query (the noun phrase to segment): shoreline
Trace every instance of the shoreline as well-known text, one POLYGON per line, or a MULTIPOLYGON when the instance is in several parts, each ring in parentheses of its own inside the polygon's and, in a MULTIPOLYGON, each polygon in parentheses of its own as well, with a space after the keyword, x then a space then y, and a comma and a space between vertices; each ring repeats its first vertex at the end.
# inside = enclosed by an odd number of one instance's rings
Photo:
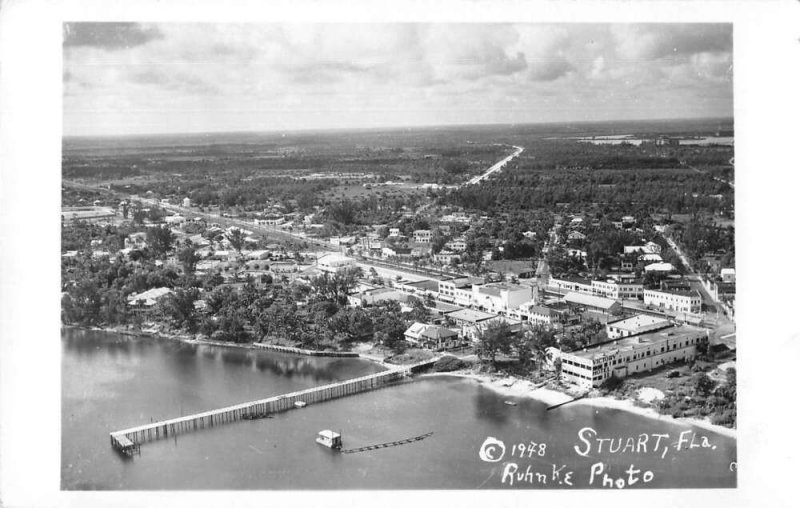
MULTIPOLYGON (((470 379, 493 391, 504 396, 533 399, 548 405, 554 405, 569 401, 579 394, 572 394, 559 391, 543 386, 538 387, 532 382, 511 377, 495 376, 464 371, 445 372, 422 374, 419 378, 448 376, 470 379)), ((650 406, 646 407, 636 406, 632 400, 626 399, 617 399, 605 396, 592 397, 588 396, 572 402, 576 405, 592 406, 598 408, 619 410, 656 420, 685 425, 690 425, 731 438, 737 439, 737 429, 713 424, 709 421, 696 418, 676 418, 658 413, 656 409, 650 406)))

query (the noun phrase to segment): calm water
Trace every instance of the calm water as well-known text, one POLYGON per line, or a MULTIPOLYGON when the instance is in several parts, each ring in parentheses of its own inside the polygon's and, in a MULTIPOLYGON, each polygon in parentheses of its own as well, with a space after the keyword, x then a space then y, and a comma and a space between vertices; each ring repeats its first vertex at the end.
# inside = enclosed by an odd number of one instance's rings
POLYGON ((107 433, 143 423, 260 398, 376 372, 380 368, 363 360, 298 357, 267 352, 185 344, 78 330, 62 331, 62 488, 69 490, 110 489, 270 489, 509 488, 507 471, 516 464, 520 475, 512 488, 567 487, 553 480, 553 465, 561 469, 560 480, 571 469, 574 488, 596 487, 602 478, 589 485, 591 467, 600 461, 615 480, 634 464, 640 480, 634 487, 643 486, 642 473, 652 471, 648 487, 735 487, 736 479, 729 464, 736 460, 736 441, 685 425, 661 423, 622 412, 574 406, 547 412, 543 403, 519 398, 516 406, 505 405, 504 399, 474 381, 450 377, 430 378, 288 412, 267 420, 244 421, 142 445, 141 455, 131 459, 120 457, 110 446, 107 433), (592 449, 587 458, 577 454, 573 446, 584 446, 577 433, 583 427, 593 427, 601 438, 637 436, 643 433, 665 433, 670 447, 663 459, 650 442, 648 451, 609 454, 592 449), (326 427, 342 432, 346 449, 400 439, 434 431, 434 435, 419 443, 356 454, 337 454, 314 443, 315 434, 326 427), (489 435, 506 443, 504 459, 486 463, 478 454, 489 435), (709 448, 675 449, 682 431, 696 430, 695 445, 707 436, 709 448), (520 458, 511 444, 537 442, 520 458), (547 485, 540 484, 535 472, 547 475, 547 485))

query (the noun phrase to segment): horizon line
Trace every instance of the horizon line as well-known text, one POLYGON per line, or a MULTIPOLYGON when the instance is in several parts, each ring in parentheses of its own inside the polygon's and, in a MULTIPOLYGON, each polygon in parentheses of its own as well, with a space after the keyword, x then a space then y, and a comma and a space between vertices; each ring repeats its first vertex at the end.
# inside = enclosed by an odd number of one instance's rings
POLYGON ((632 119, 596 120, 580 120, 510 123, 439 124, 404 126, 356 127, 300 128, 268 130, 240 130, 218 131, 132 133, 124 134, 61 134, 62 141, 68 139, 112 139, 146 137, 193 136, 228 134, 274 134, 325 133, 355 131, 388 131, 437 129, 479 127, 515 127, 537 125, 599 124, 604 123, 622 123, 698 121, 734 121, 734 116, 709 117, 667 118, 632 119))

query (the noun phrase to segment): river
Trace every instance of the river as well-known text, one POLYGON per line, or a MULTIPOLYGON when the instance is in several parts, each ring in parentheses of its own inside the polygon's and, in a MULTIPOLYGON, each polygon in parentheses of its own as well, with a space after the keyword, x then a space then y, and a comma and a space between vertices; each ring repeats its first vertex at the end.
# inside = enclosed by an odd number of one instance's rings
POLYGON ((285 393, 366 374, 382 369, 362 359, 307 358, 264 351, 190 344, 69 328, 62 331, 62 490, 135 490, 137 489, 447 489, 568 488, 598 488, 603 476, 590 473, 601 462, 609 480, 628 479, 633 464, 637 481, 631 487, 736 487, 736 440, 682 424, 658 421, 619 411, 572 405, 548 412, 544 404, 530 399, 515 399, 515 407, 504 403, 504 398, 474 381, 455 377, 425 378, 276 415, 273 419, 243 421, 148 443, 141 447, 141 455, 125 459, 110 447, 108 432, 162 419, 285 393), (435 432, 422 442, 354 454, 337 454, 313 442, 317 432, 323 428, 342 432, 345 449, 435 432), (599 453, 591 439, 592 450, 583 456, 591 438, 624 438, 599 453), (491 461, 499 457, 486 440, 491 437, 505 443, 503 460, 491 461), (611 455, 606 450, 633 435, 636 447, 621 448, 611 455), (526 443, 522 457, 513 443, 526 443), (641 434, 648 434, 650 440, 641 447, 641 434))

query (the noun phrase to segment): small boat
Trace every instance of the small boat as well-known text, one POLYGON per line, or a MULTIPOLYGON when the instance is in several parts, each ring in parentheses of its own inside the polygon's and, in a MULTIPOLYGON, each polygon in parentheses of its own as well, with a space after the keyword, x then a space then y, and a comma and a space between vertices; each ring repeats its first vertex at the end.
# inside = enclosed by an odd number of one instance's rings
POLYGON ((330 430, 323 430, 318 433, 318 435, 315 442, 332 449, 339 450, 342 448, 342 442, 341 435, 337 433, 330 430))
POLYGON ((514 406, 518 405, 517 404, 517 403, 513 401, 509 401, 507 400, 503 402, 507 405, 514 406))
POLYGON ((297 408, 302 408, 306 406, 307 404, 306 402, 302 401, 296 401, 293 405, 297 408))

